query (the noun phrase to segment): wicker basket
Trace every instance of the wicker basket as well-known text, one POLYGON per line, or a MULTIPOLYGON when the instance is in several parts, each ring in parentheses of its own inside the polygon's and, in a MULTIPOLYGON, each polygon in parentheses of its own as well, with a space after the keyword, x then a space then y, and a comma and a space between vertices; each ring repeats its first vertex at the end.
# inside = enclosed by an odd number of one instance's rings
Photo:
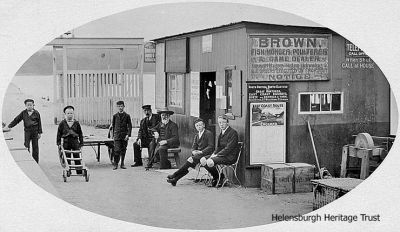
POLYGON ((314 195, 313 206, 313 210, 320 208, 330 203, 344 195, 355 187, 363 181, 359 179, 349 178, 332 178, 333 179, 310 180, 313 184, 313 191, 314 195))

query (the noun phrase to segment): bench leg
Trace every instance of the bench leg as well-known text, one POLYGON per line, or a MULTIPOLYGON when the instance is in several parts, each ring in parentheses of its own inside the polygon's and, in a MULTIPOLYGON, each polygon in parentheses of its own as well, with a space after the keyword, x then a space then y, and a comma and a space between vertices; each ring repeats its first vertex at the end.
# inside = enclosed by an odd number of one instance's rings
POLYGON ((179 153, 174 153, 174 157, 177 168, 180 168, 181 164, 180 165, 180 160, 179 153))

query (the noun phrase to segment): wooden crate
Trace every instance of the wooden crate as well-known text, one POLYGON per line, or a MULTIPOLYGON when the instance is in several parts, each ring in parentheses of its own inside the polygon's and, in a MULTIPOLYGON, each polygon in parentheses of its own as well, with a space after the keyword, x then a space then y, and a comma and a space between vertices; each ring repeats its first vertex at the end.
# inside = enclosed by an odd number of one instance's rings
POLYGON ((285 164, 265 164, 267 165, 262 165, 261 170, 261 189, 266 191, 268 195, 269 194, 292 193, 293 191, 293 184, 294 168, 285 164))
POLYGON ((312 192, 312 188, 313 186, 310 180, 314 179, 314 176, 315 167, 316 166, 305 163, 285 163, 288 165, 294 168, 293 188, 293 192, 299 193, 306 192, 312 192))

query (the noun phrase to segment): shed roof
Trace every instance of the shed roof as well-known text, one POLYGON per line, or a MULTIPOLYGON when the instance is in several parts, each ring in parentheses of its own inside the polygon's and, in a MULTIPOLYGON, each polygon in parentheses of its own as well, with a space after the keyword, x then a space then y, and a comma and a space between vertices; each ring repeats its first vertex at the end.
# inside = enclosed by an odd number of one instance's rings
POLYGON ((288 25, 272 24, 265 23, 246 21, 238 21, 240 22, 235 22, 215 27, 186 32, 180 34, 172 35, 154 39, 152 41, 158 42, 161 41, 165 40, 176 39, 184 37, 196 36, 204 34, 209 33, 212 31, 214 32, 218 32, 236 29, 246 27, 250 25, 257 25, 274 26, 278 26, 290 28, 304 28, 322 30, 328 30, 333 33, 335 33, 329 29, 325 27, 321 27, 301 26, 288 25))

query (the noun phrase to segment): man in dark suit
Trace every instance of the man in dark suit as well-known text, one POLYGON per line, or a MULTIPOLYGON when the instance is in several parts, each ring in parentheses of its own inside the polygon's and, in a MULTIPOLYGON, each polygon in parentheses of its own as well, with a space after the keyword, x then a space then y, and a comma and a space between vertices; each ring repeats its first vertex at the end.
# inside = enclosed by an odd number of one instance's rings
POLYGON ((160 115, 152 113, 151 105, 143 105, 142 108, 145 115, 145 118, 142 119, 140 123, 140 127, 138 132, 138 136, 136 141, 133 145, 134 155, 134 164, 131 165, 131 167, 135 167, 142 166, 141 152, 141 148, 148 148, 148 153, 152 156, 154 152, 155 147, 155 143, 151 143, 154 137, 151 131, 151 129, 155 127, 161 120, 160 115))
MULTIPOLYGON (((155 127, 151 130, 154 132, 154 138, 153 142, 155 142, 156 146, 154 156, 160 156, 160 169, 171 169, 171 164, 168 159, 168 155, 167 150, 170 148, 174 148, 179 147, 180 144, 177 124, 170 120, 170 117, 174 112, 165 108, 157 112, 161 115, 161 122, 155 127)), ((147 167, 148 168, 152 167, 152 163, 150 161, 147 167)), ((151 160, 155 159, 151 156, 151 160)))
MULTIPOLYGON (((213 179, 211 187, 216 187, 218 180, 218 172, 215 165, 222 164, 227 164, 227 165, 235 163, 237 159, 239 152, 238 137, 238 133, 234 129, 229 126, 229 122, 228 118, 224 115, 218 117, 218 124, 221 130, 221 132, 218 137, 218 141, 217 146, 214 152, 210 156, 206 157, 202 157, 200 160, 201 165, 204 166, 207 171, 212 175, 213 179)), ((223 183, 224 176, 225 175, 221 174, 221 179, 220 183, 223 183)))
POLYGON ((173 174, 167 176, 167 182, 171 183, 174 187, 176 185, 177 181, 187 174, 190 167, 193 168, 199 163, 202 157, 211 155, 214 149, 214 137, 211 131, 205 129, 205 123, 202 118, 197 118, 194 123, 196 129, 198 133, 196 133, 193 143, 192 148, 192 156, 188 158, 184 165, 173 174))
POLYGON ((127 146, 129 138, 131 135, 132 125, 130 115, 124 112, 124 101, 117 101, 118 112, 113 115, 112 121, 112 125, 114 142, 114 169, 115 171, 118 167, 119 160, 121 159, 121 169, 127 169, 124 165, 124 160, 127 146))

